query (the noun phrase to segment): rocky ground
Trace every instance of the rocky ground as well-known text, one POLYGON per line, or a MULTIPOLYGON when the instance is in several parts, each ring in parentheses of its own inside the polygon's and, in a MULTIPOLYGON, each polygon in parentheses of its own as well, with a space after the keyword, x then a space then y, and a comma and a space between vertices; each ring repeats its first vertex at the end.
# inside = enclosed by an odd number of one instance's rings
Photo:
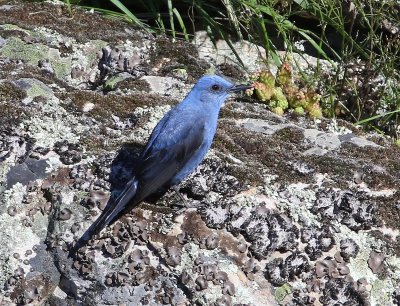
MULTIPOLYGON (((172 191, 151 203, 145 203, 95 238, 73 258, 67 258, 68 250, 99 214, 111 195, 115 197, 134 172, 135 160, 154 126, 167 110, 183 98, 197 78, 205 73, 216 72, 238 79, 245 79, 245 73, 227 59, 222 60, 210 44, 203 40, 199 49, 194 45, 154 36, 127 25, 75 9, 70 17, 65 7, 49 3, 3 2, 0 6, 0 243, 0 305, 288 305, 400 305, 400 191, 400 150, 383 137, 363 133, 346 122, 323 119, 315 120, 288 115, 281 117, 272 114, 264 105, 245 97, 233 97, 222 111, 217 135, 211 151, 198 170, 179 187, 193 208, 180 211, 181 200, 172 191)), ((259 59, 248 45, 243 45, 249 69, 257 69, 259 59)))

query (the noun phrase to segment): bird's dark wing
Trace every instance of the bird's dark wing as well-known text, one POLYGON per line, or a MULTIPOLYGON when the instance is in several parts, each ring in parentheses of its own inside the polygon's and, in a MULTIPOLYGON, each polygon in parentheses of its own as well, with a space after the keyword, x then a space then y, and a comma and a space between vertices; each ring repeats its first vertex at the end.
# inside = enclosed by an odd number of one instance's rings
POLYGON ((183 169, 194 155, 201 147, 204 143, 205 128, 205 124, 204 121, 194 124, 186 122, 184 125, 174 130, 170 130, 166 129, 161 132, 152 144, 152 146, 149 146, 142 156, 140 171, 138 176, 139 180, 139 188, 135 200, 141 201, 162 187, 168 187, 170 181, 174 178, 177 173, 183 169))
POLYGON ((71 256, 94 235, 100 232, 104 227, 113 223, 122 215, 132 209, 147 197, 161 188, 167 186, 177 173, 185 167, 188 162, 204 143, 205 126, 205 122, 196 122, 196 126, 190 122, 176 124, 171 121, 165 120, 165 122, 161 121, 154 130, 144 151, 141 157, 141 164, 136 177, 129 181, 125 188, 121 193, 116 200, 110 200, 105 209, 99 217, 89 228, 78 241, 70 252, 71 256))
POLYGON ((153 144, 159 136, 160 134, 164 134, 162 132, 169 124, 170 126, 170 122, 169 120, 172 115, 174 111, 174 109, 172 109, 164 115, 165 116, 161 119, 153 130, 148 140, 145 148, 142 153, 142 156, 146 155, 148 151, 152 148, 153 144))

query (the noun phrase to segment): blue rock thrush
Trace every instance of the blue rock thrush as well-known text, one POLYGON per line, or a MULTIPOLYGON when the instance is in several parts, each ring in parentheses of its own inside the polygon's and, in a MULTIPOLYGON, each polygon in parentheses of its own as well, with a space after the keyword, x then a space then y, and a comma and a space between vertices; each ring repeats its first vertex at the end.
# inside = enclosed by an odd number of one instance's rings
POLYGON ((113 223, 122 215, 128 212, 148 197, 161 189, 165 189, 176 186, 200 164, 210 147, 216 131, 219 111, 230 93, 242 91, 253 87, 246 85, 235 85, 220 76, 208 75, 199 79, 185 99, 169 111, 156 126, 152 132, 147 144, 140 157, 138 163, 139 169, 135 169, 135 176, 129 181, 124 189, 116 199, 110 201, 100 216, 77 242, 71 251, 72 255, 94 235, 98 233, 105 227, 113 223))

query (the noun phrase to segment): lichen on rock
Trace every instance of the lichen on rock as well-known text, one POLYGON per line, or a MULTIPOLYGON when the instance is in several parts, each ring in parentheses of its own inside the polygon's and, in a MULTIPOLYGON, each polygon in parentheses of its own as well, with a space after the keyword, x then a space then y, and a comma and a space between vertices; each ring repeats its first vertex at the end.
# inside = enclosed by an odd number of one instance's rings
MULTIPOLYGON (((172 190, 148 200, 94 237, 72 258, 67 258, 70 248, 101 212, 110 199, 116 197, 135 172, 135 161, 155 125, 169 109, 184 97, 198 77, 210 70, 243 77, 247 74, 222 50, 216 55, 209 40, 200 40, 203 46, 153 37, 129 25, 74 8, 72 17, 65 18, 67 11, 63 4, 14 1, 11 6, 0 5, 0 142, 0 272, 0 304, 60 304, 64 298, 75 304, 222 305, 392 305, 400 302, 399 190, 399 150, 385 139, 374 134, 363 134, 360 130, 341 120, 313 119, 297 116, 278 116, 248 97, 233 97, 222 110, 217 133, 212 148, 203 162, 178 188, 192 208, 182 209, 181 200, 172 190), (80 25, 78 31, 70 27, 72 20, 80 25)), ((275 91, 270 93, 275 107, 287 108, 286 103, 299 104, 301 99, 285 101, 279 87, 291 77, 281 71, 274 83, 275 91)), ((251 44, 236 45, 246 51, 245 62, 255 70, 259 60, 251 44)))

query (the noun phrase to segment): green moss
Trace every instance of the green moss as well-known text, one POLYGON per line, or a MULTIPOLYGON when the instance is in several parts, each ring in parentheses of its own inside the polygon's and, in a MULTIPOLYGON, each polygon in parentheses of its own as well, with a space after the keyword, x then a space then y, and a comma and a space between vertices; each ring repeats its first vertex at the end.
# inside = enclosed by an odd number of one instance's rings
POLYGON ((227 63, 224 63, 217 66, 218 70, 224 75, 232 78, 236 80, 241 80, 245 79, 246 75, 246 73, 238 66, 227 63))
POLYGON ((149 94, 139 93, 128 96, 121 96, 112 94, 104 95, 89 91, 78 91, 61 98, 64 99, 70 97, 72 101, 71 106, 76 110, 82 111, 84 105, 88 102, 94 103, 95 107, 89 114, 98 120, 107 123, 112 123, 111 114, 115 115, 123 119, 131 116, 133 111, 135 108, 144 106, 149 107, 160 105, 170 105, 175 104, 175 101, 155 95, 149 94))
POLYGON ((149 83, 145 80, 139 80, 132 78, 128 78, 118 83, 116 87, 120 89, 127 89, 139 91, 150 92, 151 90, 149 83))
POLYGON ((72 26, 70 15, 66 5, 55 5, 52 3, 33 1, 27 1, 20 5, 14 5, 12 9, 8 10, 0 10, 0 20, 5 24, 11 24, 34 32, 39 27, 44 27, 66 36, 74 37, 79 42, 85 42, 96 39, 108 41, 111 44, 115 44, 124 39, 129 39, 132 41, 140 41, 143 39, 138 29, 123 22, 109 18, 105 18, 98 14, 92 14, 88 15, 86 10, 80 9, 76 7, 73 8, 73 20, 77 26, 72 26), (35 12, 35 14, 30 14, 26 12, 35 12))
POLYGON ((284 113, 284 109, 281 107, 273 107, 272 106, 271 111, 280 116, 282 116, 284 113))
POLYGON ((26 34, 23 32, 19 30, 6 30, 2 29, 1 31, 0 29, 0 35, 3 39, 7 39, 11 37, 18 37, 22 39, 26 34))
POLYGON ((292 85, 292 70, 291 66, 289 62, 284 62, 279 68, 277 74, 277 83, 281 86, 287 87, 292 85))
POLYGON ((369 169, 368 174, 364 178, 364 182, 372 189, 393 189, 397 190, 399 185, 399 180, 398 175, 400 172, 400 152, 396 147, 383 148, 379 147, 374 148, 369 146, 365 147, 360 147, 351 143, 346 143, 341 145, 340 153, 346 156, 352 156, 353 159, 362 159, 377 167, 377 170, 369 169), (378 170, 379 168, 386 170, 384 171, 378 170))
POLYGON ((6 43, 0 50, 0 56, 6 57, 12 59, 17 59, 22 60, 26 62, 31 65, 37 66, 39 61, 44 59, 48 59, 50 63, 54 70, 55 75, 59 78, 63 78, 67 77, 70 73, 71 69, 71 58, 61 58, 58 50, 39 44, 28 44, 24 42, 19 38, 15 37, 10 37, 6 42, 6 43))
POLYGON ((296 144, 298 149, 301 149, 301 146, 304 142, 304 133, 302 129, 294 127, 285 127, 274 133, 273 137, 277 139, 279 139, 279 141, 296 144))
POLYGON ((22 119, 26 117, 26 112, 20 107, 10 103, 0 102, 0 125, 7 124, 12 124, 14 125, 20 122, 21 120, 22 119))
POLYGON ((49 58, 51 65, 54 70, 55 75, 59 78, 63 79, 71 74, 71 58, 62 58, 58 55, 53 58, 49 58))
POLYGON ((105 138, 106 139, 104 135, 94 134, 88 134, 90 135, 83 136, 81 137, 80 142, 87 152, 98 154, 111 151, 114 150, 118 150, 120 146, 120 143, 116 144, 110 141, 105 142, 105 138))
MULTIPOLYGON (((214 146, 224 153, 231 154, 240 160, 244 161, 248 160, 252 161, 251 166, 245 170, 243 176, 248 177, 252 184, 263 180, 254 173, 259 173, 259 169, 264 165, 269 169, 270 173, 278 175, 278 180, 281 180, 288 184, 299 181, 307 182, 313 178, 304 176, 304 175, 294 172, 287 161, 292 160, 297 160, 301 157, 296 153, 299 145, 297 144, 288 143, 278 134, 271 137, 259 133, 247 131, 240 127, 225 122, 221 122, 217 136, 214 141, 214 146)), ((293 139, 302 140, 299 137, 293 139)))
POLYGON ((16 37, 18 37, 22 39, 30 37, 29 38, 29 40, 36 41, 34 42, 43 41, 44 42, 46 37, 41 33, 37 31, 25 29, 18 26, 14 24, 2 24, 4 25, 0 25, 0 27, 3 38, 16 37))
POLYGON ((268 103, 271 109, 271 111, 279 115, 283 115, 288 108, 294 109, 295 114, 302 115, 306 113, 312 118, 321 118, 323 113, 320 104, 321 96, 308 87, 304 87, 300 88, 292 82, 292 70, 289 63, 285 62, 279 67, 276 80, 270 71, 266 70, 256 73, 252 76, 254 88, 253 93, 258 100, 268 103))
MULTIPOLYGON (((103 40, 97 39, 87 42, 92 46, 92 50, 102 50, 102 48, 103 48, 109 45, 109 44, 110 43, 103 40)), ((85 54, 88 63, 92 63, 96 61, 98 61, 97 56, 97 52, 90 52, 85 54)))
POLYGON ((294 113, 297 115, 303 116, 305 113, 304 108, 302 107, 298 107, 294 108, 294 113))
POLYGON ((41 82, 35 79, 23 79, 24 82, 28 83, 30 87, 26 90, 27 96, 33 98, 41 96, 46 97, 48 97, 53 96, 53 92, 46 86, 41 82))
POLYGON ((54 74, 48 73, 42 70, 36 66, 24 65, 24 69, 20 69, 21 65, 14 63, 0 63, 0 79, 6 79, 12 81, 16 81, 22 79, 35 79, 45 84, 56 84, 59 86, 68 90, 71 90, 70 86, 63 81, 57 78, 54 74))
POLYGON ((116 90, 114 89, 118 86, 116 85, 125 79, 125 78, 119 75, 115 75, 111 77, 104 83, 103 88, 105 89, 103 90, 109 91, 116 90))
POLYGON ((179 69, 185 69, 188 73, 188 82, 195 82, 199 77, 203 75, 210 66, 211 65, 204 60, 199 59, 197 48, 193 45, 179 40, 172 42, 169 38, 161 37, 156 40, 156 43, 153 48, 150 55, 151 62, 151 66, 156 67, 160 67, 159 71, 162 76, 173 74, 174 70, 179 69), (168 61, 165 60, 167 57, 168 61))
POLYGON ((6 102, 5 101, 11 102, 23 100, 25 97, 26 99, 26 92, 21 89, 12 83, 7 81, 3 82, 0 82, 0 101, 6 102))
POLYGON ((0 55, 12 59, 17 59, 22 60, 32 65, 37 65, 39 60, 46 58, 48 51, 49 47, 39 44, 29 45, 25 43, 20 39, 16 37, 10 37, 6 42, 6 43, 0 50, 0 55))
POLYGON ((290 285, 289 284, 285 284, 281 286, 277 288, 276 287, 275 293, 275 297, 278 302, 280 302, 284 300, 284 299, 287 295, 292 293, 292 289, 290 285))
POLYGON ((6 24, 2 24, 0 27, 5 30, 8 31, 16 30, 20 31, 21 29, 21 28, 13 24, 7 23, 6 24))
POLYGON ((14 125, 19 122, 24 118, 26 118, 26 111, 18 103, 26 97, 25 92, 10 82, 5 82, 0 82, 0 124, 5 124, 9 123, 14 125))
POLYGON ((264 102, 270 100, 273 94, 274 90, 274 88, 267 85, 261 82, 256 82, 254 85, 254 89, 257 99, 264 102))

